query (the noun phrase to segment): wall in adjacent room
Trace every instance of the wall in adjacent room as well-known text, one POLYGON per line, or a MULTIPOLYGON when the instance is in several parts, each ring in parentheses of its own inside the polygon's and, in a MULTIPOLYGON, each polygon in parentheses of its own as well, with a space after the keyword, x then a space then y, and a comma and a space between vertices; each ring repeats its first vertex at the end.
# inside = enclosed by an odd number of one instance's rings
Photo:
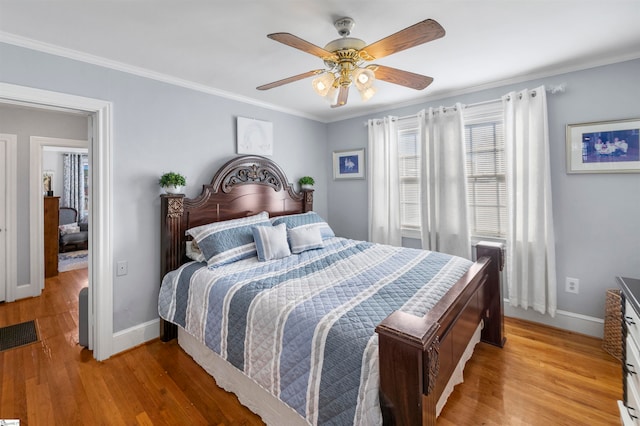
MULTIPOLYGON (((640 213, 640 174, 567 174, 565 163, 565 131, 568 124, 635 118, 640 118, 640 60, 634 60, 475 92, 414 106, 380 112, 374 115, 331 123, 328 132, 327 157, 335 150, 367 147, 367 119, 391 115, 402 116, 414 114, 421 109, 439 105, 450 106, 457 102, 469 104, 498 98, 511 91, 566 83, 566 92, 557 94, 547 94, 548 106, 553 206, 553 214, 555 225, 559 314, 553 319, 521 310, 508 310, 512 313, 569 329, 572 322, 585 320, 592 323, 589 329, 580 331, 598 335, 603 325, 595 319, 604 318, 605 289, 616 287, 615 276, 640 277, 640 226, 636 226, 640 213), (580 278, 580 294, 565 293, 564 286, 566 276, 580 278), (340 144, 346 140, 348 145, 340 144)), ((367 181, 328 181, 328 220, 338 234, 357 239, 367 239, 367 181)), ((327 164, 327 173, 331 172, 331 165, 327 164)))

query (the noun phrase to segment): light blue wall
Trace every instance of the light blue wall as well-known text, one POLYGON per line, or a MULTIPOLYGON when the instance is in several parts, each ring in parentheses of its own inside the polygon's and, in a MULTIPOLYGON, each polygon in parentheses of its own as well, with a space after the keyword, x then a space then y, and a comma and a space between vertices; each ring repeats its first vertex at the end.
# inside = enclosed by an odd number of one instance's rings
MULTIPOLYGON (((553 203, 556 239, 558 294, 558 309, 574 313, 600 318, 604 316, 605 289, 616 287, 615 276, 640 277, 640 174, 589 174, 567 175, 565 164, 565 130, 567 124, 634 118, 640 118, 640 59, 487 90, 353 119, 329 124, 327 146, 329 156, 333 150, 367 147, 367 132, 364 122, 370 118, 392 115, 402 116, 412 114, 426 107, 443 105, 450 106, 456 102, 471 103, 495 99, 510 91, 536 87, 542 84, 550 86, 566 83, 566 92, 554 95, 548 94, 548 105, 553 203), (564 291, 565 276, 580 278, 580 293, 576 295, 564 291)), ((367 239, 367 181, 330 181, 328 183, 328 220, 339 235, 359 239, 367 239)), ((331 166, 327 164, 327 174, 331 166)))
MULTIPOLYGON (((105 68, 6 44, 0 43, 0 82, 8 83, 110 101, 113 105, 113 253, 115 262, 125 260, 129 262, 128 275, 114 278, 114 333, 157 318, 157 298, 160 281, 159 235, 160 223, 160 191, 156 181, 162 173, 173 169, 187 176, 187 197, 199 194, 202 184, 209 183, 217 169, 236 154, 236 116, 249 117, 272 122, 274 131, 274 160, 282 167, 290 180, 294 182, 303 175, 313 175, 319 183, 315 185, 314 208, 323 216, 327 216, 327 170, 323 159, 326 154, 327 125, 317 122, 105 68)), ((18 193, 27 191, 27 186, 20 186, 18 193)))

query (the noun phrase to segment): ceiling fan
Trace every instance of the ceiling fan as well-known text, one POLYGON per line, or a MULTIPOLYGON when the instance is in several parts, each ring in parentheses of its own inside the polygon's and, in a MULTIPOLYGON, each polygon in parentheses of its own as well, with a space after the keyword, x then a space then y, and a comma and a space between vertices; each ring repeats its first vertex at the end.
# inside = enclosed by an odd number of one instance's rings
POLYGON ((347 102, 350 85, 355 85, 364 101, 370 99, 377 90, 373 85, 376 79, 418 90, 425 89, 434 79, 430 77, 381 65, 366 63, 442 37, 446 34, 442 26, 434 20, 427 19, 373 43, 368 45, 362 40, 349 36, 355 23, 352 18, 344 17, 333 22, 335 27, 342 38, 331 41, 323 49, 290 33, 278 33, 268 34, 267 37, 318 57, 324 61, 326 68, 313 70, 257 87, 258 90, 266 90, 313 76, 317 77, 311 82, 315 91, 330 102, 332 108, 344 106, 347 102))

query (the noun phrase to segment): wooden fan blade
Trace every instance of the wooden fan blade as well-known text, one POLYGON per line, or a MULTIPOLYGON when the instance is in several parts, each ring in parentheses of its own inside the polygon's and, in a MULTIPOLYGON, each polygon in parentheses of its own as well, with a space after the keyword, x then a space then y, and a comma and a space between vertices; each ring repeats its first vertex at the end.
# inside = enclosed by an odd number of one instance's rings
POLYGON ((443 37, 446 34, 444 29, 436 20, 427 19, 369 45, 361 49, 361 57, 366 60, 372 60, 381 58, 424 43, 443 37))
POLYGON ((310 71, 297 75, 293 76, 280 80, 268 84, 262 85, 257 87, 258 90, 266 90, 283 85, 297 81, 303 79, 320 74, 326 70, 321 69, 310 71))
POLYGON ((331 106, 331 108, 335 108, 340 107, 346 105, 348 97, 349 91, 349 86, 340 86, 339 94, 337 100, 336 104, 331 106))
POLYGON ((289 33, 274 33, 272 34, 268 34, 267 37, 310 54, 314 55, 320 58, 328 60, 336 61, 337 57, 333 53, 328 51, 289 33))
POLYGON ((406 71, 380 65, 371 65, 366 68, 370 68, 374 71, 376 79, 407 87, 418 90, 422 90, 433 82, 433 78, 426 76, 406 71))

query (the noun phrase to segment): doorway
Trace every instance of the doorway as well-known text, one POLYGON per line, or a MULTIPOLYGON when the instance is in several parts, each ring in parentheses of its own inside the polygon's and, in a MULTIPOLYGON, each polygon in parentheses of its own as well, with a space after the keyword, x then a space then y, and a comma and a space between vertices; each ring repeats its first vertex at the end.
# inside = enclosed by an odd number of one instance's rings
MULTIPOLYGON (((30 233, 31 287, 31 296, 38 296, 44 288, 45 266, 44 218, 43 214, 44 208, 43 188, 39 187, 36 191, 30 190, 30 233)), ((52 186, 63 181, 63 170, 52 170, 44 168, 45 160, 45 152, 76 151, 88 149, 88 141, 34 136, 30 137, 30 182, 41 182, 45 173, 51 173, 52 186)), ((91 264, 91 250, 88 246, 88 263, 91 264)), ((64 198, 60 198, 59 207, 65 207, 64 198)), ((87 223, 90 216, 89 205, 87 205, 87 223)), ((58 194, 54 189, 53 195, 62 195, 62 189, 58 194)), ((91 276, 88 283, 91 289, 91 276)), ((89 190, 89 201, 91 198, 91 191, 89 190)))
MULTIPOLYGON (((0 83, 0 102, 4 103, 22 105, 49 110, 61 110, 83 111, 88 115, 89 125, 89 151, 90 177, 89 224, 92 234, 90 243, 89 276, 89 329, 88 343, 95 359, 104 360, 111 356, 113 348, 113 256, 111 248, 111 186, 112 106, 110 102, 4 83, 0 83)), ((33 178, 32 173, 29 184, 29 194, 42 194, 42 177, 33 178)), ((31 265, 43 265, 42 258, 31 265)), ((36 209, 30 209, 31 216, 39 213, 36 209)), ((42 155, 36 150, 35 155, 42 155)))

